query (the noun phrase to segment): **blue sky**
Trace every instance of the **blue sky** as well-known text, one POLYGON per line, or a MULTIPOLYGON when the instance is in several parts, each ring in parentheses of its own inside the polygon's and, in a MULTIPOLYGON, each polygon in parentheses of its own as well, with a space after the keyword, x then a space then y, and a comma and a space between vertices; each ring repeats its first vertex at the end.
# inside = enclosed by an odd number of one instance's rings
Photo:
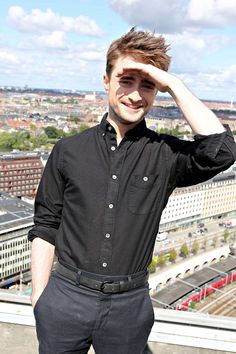
POLYGON ((171 46, 170 54, 172 58, 170 72, 181 78, 192 91, 202 99, 236 100, 236 0, 230 0, 121 0, 46 0, 36 1, 21 0, 17 1, 7 0, 1 0, 0 5, 0 86, 10 85, 49 88, 84 90, 103 90, 102 79, 105 66, 105 55, 110 42, 118 37, 135 25, 140 29, 150 30, 165 36, 167 41, 171 46))

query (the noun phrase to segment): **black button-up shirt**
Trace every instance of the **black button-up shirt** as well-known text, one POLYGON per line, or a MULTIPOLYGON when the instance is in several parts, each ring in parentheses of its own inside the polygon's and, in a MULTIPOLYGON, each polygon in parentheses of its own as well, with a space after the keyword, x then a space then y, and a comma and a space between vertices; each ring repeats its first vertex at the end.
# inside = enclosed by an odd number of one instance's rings
POLYGON ((236 147, 230 130, 220 134, 215 134, 208 136, 196 136, 194 141, 184 141, 172 136, 158 134, 146 127, 145 120, 128 132, 122 142, 117 146, 115 129, 103 117, 102 123, 75 136, 61 139, 54 147, 46 165, 38 190, 35 202, 35 225, 29 233, 29 240, 39 237, 55 245, 57 257, 65 262, 81 269, 100 274, 119 275, 131 274, 146 269, 150 262, 161 215, 169 196, 175 187, 192 185, 208 179, 233 164, 236 157, 236 147))

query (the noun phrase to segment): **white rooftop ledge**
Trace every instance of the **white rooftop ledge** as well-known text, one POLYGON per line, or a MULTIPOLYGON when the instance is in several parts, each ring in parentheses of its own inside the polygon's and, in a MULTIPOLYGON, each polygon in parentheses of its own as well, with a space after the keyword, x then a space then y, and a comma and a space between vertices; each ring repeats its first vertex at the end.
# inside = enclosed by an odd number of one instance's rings
POLYGON ((231 317, 215 316, 199 313, 187 312, 165 309, 161 309, 154 309, 155 313, 155 322, 149 337, 149 342, 158 342, 192 347, 203 348, 222 351, 225 352, 236 353, 236 318, 231 317))

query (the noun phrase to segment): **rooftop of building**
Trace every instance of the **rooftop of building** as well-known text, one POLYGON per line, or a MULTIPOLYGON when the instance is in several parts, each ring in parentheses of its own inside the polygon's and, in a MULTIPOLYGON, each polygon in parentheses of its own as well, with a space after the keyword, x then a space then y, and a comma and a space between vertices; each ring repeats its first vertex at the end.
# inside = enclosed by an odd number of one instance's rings
POLYGON ((18 159, 22 159, 22 158, 26 159, 30 159, 40 157, 40 152, 36 151, 29 152, 19 151, 18 150, 16 151, 0 153, 0 160, 5 160, 14 159, 12 160, 18 159))
MULTIPOLYGON (((159 333, 155 333, 155 323, 154 328, 149 338, 148 344, 151 351, 146 354, 189 354, 191 351, 191 354, 232 354, 236 352, 235 342, 232 338, 226 337, 225 338, 222 330, 223 339, 219 340, 220 333, 215 330, 214 334, 211 334, 211 329, 198 328, 197 330, 188 326, 186 330, 179 328, 178 324, 172 325, 171 330, 163 331, 159 333), (198 333, 202 332, 201 338, 198 337, 198 333)), ((19 353, 30 354, 38 354, 38 347, 36 331, 34 326, 25 325, 1 321, 1 312, 0 314, 1 347, 1 352, 5 354, 19 353)), ((91 348, 88 354, 95 354, 93 348, 91 348)), ((157 327, 162 327, 161 323, 157 323, 157 327)))
POLYGON ((21 228, 26 227, 33 223, 33 206, 30 204, 16 197, 10 195, 4 192, 0 192, 0 235, 8 231, 12 231, 16 228, 17 229, 21 228))

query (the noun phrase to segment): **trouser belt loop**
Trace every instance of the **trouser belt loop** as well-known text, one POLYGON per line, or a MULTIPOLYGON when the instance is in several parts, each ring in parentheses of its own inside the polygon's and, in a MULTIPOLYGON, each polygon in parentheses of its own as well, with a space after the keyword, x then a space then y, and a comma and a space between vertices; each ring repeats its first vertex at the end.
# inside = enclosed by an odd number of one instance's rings
POLYGON ((128 288, 130 289, 132 285, 132 279, 131 275, 128 275, 128 288))
POLYGON ((80 283, 80 279, 82 271, 79 269, 77 270, 76 279, 76 285, 79 285, 80 283))

